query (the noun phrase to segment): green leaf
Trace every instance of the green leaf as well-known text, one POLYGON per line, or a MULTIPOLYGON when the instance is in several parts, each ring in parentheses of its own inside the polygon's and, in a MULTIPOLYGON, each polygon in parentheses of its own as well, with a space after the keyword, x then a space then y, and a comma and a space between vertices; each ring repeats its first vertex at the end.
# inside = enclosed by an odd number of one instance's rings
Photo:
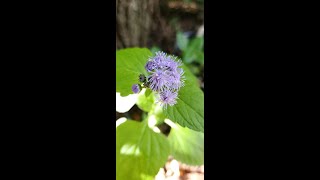
POLYGON ((138 107, 144 111, 149 112, 151 109, 155 101, 154 94, 152 93, 147 96, 147 92, 148 92, 146 88, 144 88, 139 94, 137 100, 136 104, 137 104, 138 107))
POLYGON ((204 62, 204 55, 203 51, 199 51, 195 53, 196 57, 195 59, 198 63, 203 64, 204 62))
POLYGON ((177 37, 177 44, 178 48, 182 50, 183 51, 187 48, 188 42, 189 41, 187 36, 186 36, 181 32, 177 32, 176 39, 177 37))
POLYGON ((184 127, 187 127, 193 130, 198 131, 204 132, 204 96, 203 92, 199 87, 197 80, 185 66, 182 67, 185 69, 185 78, 186 76, 185 86, 180 89, 178 93, 178 97, 177 102, 174 106, 169 106, 164 110, 164 114, 171 120, 175 122, 184 127))
POLYGON ((148 97, 152 92, 153 91, 149 88, 146 88, 145 96, 148 97))
POLYGON ((203 48, 204 41, 203 37, 197 37, 193 39, 192 39, 189 44, 185 50, 183 54, 183 59, 185 63, 190 63, 197 59, 199 52, 203 52, 202 48, 203 48))
POLYGON ((154 177, 158 172, 160 168, 164 166, 170 153, 170 146, 165 136, 160 133, 156 133, 150 129, 146 121, 140 122, 128 120, 117 126, 116 131, 116 180, 135 180, 149 178, 154 177))
POLYGON ((196 37, 190 41, 188 48, 188 50, 197 51, 202 51, 203 46, 204 42, 204 38, 202 37, 196 37))
POLYGON ((153 104, 153 105, 148 115, 150 119, 151 118, 153 117, 156 120, 156 124, 154 125, 159 125, 163 123, 166 118, 166 116, 164 115, 162 107, 158 104, 153 104))
POLYGON ((170 135, 169 133, 168 140, 172 149, 172 154, 175 159, 183 163, 191 165, 202 165, 204 162, 204 133, 199 132, 191 130, 191 129, 181 127, 177 123, 173 123, 172 121, 165 120, 165 121, 171 128, 170 135))
POLYGON ((200 87, 200 85, 197 78, 185 64, 183 64, 182 67, 185 73, 184 74, 186 80, 185 83, 187 85, 194 85, 198 87, 200 87))
POLYGON ((140 83, 139 80, 139 75, 142 74, 148 75, 144 67, 149 57, 152 55, 149 49, 143 48, 128 48, 126 49, 118 50, 116 53, 116 92, 120 92, 121 97, 122 96, 126 96, 133 93, 131 88, 133 84, 137 84, 140 83))

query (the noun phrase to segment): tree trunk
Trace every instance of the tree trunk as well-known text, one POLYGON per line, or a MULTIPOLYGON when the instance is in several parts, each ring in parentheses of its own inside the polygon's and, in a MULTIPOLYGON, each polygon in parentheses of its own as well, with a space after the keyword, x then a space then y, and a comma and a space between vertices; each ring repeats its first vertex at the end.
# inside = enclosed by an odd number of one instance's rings
POLYGON ((117 49, 136 46, 143 47, 147 47, 147 42, 152 26, 152 18, 154 17, 155 13, 159 12, 159 0, 116 0, 116 45, 117 49))
POLYGON ((130 47, 150 47, 155 45, 159 47, 163 50, 168 50, 167 48, 174 46, 175 32, 174 28, 170 26, 168 21, 162 14, 161 9, 167 9, 168 0, 116 0, 116 48, 118 49, 130 47))

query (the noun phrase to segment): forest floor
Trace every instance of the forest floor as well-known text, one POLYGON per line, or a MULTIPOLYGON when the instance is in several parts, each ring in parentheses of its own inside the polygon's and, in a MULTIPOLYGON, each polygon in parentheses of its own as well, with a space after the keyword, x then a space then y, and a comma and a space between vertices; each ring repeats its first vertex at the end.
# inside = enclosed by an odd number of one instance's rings
POLYGON ((204 178, 204 165, 200 166, 192 166, 180 163, 180 162, 174 159, 170 158, 169 159, 163 168, 161 168, 155 178, 155 180, 203 180, 204 178))

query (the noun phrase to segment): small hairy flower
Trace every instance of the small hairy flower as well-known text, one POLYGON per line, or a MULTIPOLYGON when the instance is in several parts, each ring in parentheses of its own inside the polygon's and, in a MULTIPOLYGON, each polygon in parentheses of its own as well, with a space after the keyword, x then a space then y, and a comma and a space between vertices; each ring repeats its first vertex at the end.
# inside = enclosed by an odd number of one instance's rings
POLYGON ((148 61, 145 66, 145 69, 149 72, 150 72, 155 69, 156 65, 154 61, 148 61))
POLYGON ((175 90, 179 90, 180 88, 184 86, 184 75, 183 77, 184 71, 180 68, 179 67, 177 71, 175 71, 171 72, 171 73, 168 80, 169 86, 168 84, 169 88, 170 89, 175 90))
POLYGON ((132 87, 132 91, 136 94, 140 92, 140 88, 138 84, 134 84, 132 87))
POLYGON ((154 91, 155 91, 159 92, 164 90, 167 89, 177 90, 184 85, 184 81, 183 70, 178 67, 182 65, 181 61, 176 59, 176 57, 172 56, 168 56, 166 53, 162 52, 156 52, 156 56, 149 58, 148 62, 147 62, 145 67, 148 72, 151 73, 148 79, 150 85, 149 87, 154 91))
POLYGON ((176 99, 177 99, 178 94, 177 92, 173 92, 169 90, 165 90, 165 91, 160 92, 158 100, 158 103, 159 101, 162 107, 163 105, 165 109, 167 106, 168 105, 172 106, 176 104, 177 103, 176 99))
POLYGON ((168 79, 169 77, 166 71, 161 70, 157 70, 151 74, 149 80, 149 86, 153 91, 157 91, 158 92, 164 90, 165 87, 168 87, 168 79))
MULTIPOLYGON (((140 73, 139 80, 142 84, 142 87, 146 88, 150 88, 151 90, 155 91, 158 97, 158 102, 166 109, 167 105, 172 106, 177 103, 178 93, 179 89, 184 86, 185 79, 183 70, 180 66, 182 65, 181 61, 176 57, 171 55, 167 55, 166 53, 160 51, 155 53, 155 56, 149 58, 145 66, 145 68, 148 73, 147 77, 140 73)), ((141 86, 135 83, 132 87, 132 91, 135 93, 140 93, 141 86)))

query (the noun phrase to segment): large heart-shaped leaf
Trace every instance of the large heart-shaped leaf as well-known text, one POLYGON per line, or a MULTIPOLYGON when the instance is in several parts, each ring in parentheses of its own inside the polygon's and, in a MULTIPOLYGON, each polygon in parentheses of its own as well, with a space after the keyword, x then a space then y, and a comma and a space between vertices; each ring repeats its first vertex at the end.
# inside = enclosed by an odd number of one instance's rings
POLYGON ((128 180, 153 179, 161 167, 165 164, 170 153, 170 146, 166 138, 163 134, 159 133, 155 133, 152 129, 150 129, 147 122, 139 122, 128 120, 118 125, 116 129, 116 180, 128 180))
POLYGON ((179 90, 178 94, 178 98, 177 103, 173 106, 169 106, 164 110, 164 114, 171 120, 175 122, 184 127, 187 127, 193 130, 198 131, 204 132, 204 96, 203 92, 199 87, 197 80, 185 66, 182 67, 185 69, 186 85, 179 90))
POLYGON ((148 59, 152 54, 149 49, 143 48, 126 48, 128 49, 118 50, 116 53, 116 92, 119 92, 121 96, 126 96, 133 93, 131 88, 133 84, 135 84, 139 83, 139 75, 141 74, 145 74, 146 76, 146 71, 144 67, 148 59))
POLYGON ((172 154, 174 158, 183 163, 191 165, 202 165, 204 162, 204 133, 191 130, 191 129, 181 127, 181 126, 166 119, 165 122, 172 127, 171 128, 171 129, 168 139, 172 149, 172 154))

